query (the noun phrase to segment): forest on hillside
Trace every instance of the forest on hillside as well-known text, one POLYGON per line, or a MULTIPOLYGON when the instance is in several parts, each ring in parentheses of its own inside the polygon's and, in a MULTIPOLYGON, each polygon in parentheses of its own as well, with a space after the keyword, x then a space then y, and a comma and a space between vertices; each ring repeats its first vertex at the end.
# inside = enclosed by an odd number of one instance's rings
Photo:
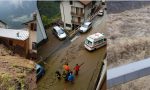
POLYGON ((51 26, 49 25, 57 21, 61 18, 60 12, 59 1, 38 1, 37 4, 37 6, 41 15, 44 26, 46 27, 51 26))

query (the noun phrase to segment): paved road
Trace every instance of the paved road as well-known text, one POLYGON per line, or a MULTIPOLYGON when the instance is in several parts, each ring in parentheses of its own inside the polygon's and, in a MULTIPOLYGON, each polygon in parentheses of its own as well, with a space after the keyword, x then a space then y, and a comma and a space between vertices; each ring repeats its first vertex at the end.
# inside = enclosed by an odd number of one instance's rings
MULTIPOLYGON (((38 55, 43 57, 43 59, 46 59, 47 58, 57 51, 63 48, 64 47, 68 46, 69 44, 80 36, 81 36, 79 32, 77 33, 76 37, 74 37, 71 41, 68 36, 67 39, 61 41, 57 39, 59 38, 56 38, 52 33, 51 28, 47 29, 46 32, 48 37, 48 41, 38 48, 38 55)), ((102 19, 106 19, 106 16, 105 14, 105 17, 103 18, 102 18, 98 16, 95 17, 93 21, 92 20, 93 26, 94 28, 98 27, 99 24, 103 23, 104 20, 102 19)), ((102 26, 105 27, 105 26, 106 25, 102 26)), ((88 35, 86 34, 85 34, 86 36, 88 35)), ((106 31, 101 31, 104 32, 106 31)), ((106 12, 104 13, 106 14, 106 12)), ((98 31, 97 29, 96 31, 98 31)))
POLYGON ((93 29, 88 32, 84 34, 77 34, 74 38, 63 45, 57 51, 47 58, 46 64, 45 65, 46 73, 44 77, 38 82, 38 90, 88 90, 90 85, 91 79, 92 81, 94 77, 93 77, 96 70, 99 66, 103 59, 104 55, 106 51, 106 47, 103 47, 93 52, 89 52, 85 49, 83 45, 85 40, 87 36, 96 32, 106 33, 106 16, 103 16, 103 18, 101 18, 97 16, 94 20, 93 25, 93 29), (62 72, 63 71, 62 67, 65 62, 68 62, 72 70, 76 63, 80 64, 83 63, 84 63, 81 68, 80 73, 79 71, 79 76, 75 77, 75 81, 74 84, 68 83, 70 82, 65 83, 64 80, 58 81, 56 77, 55 76, 55 71, 58 70, 62 72))

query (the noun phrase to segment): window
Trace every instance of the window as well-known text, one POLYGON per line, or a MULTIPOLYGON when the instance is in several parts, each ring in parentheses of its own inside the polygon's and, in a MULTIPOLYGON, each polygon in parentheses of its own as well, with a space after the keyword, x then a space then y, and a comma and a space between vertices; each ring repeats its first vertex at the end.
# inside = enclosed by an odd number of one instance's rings
POLYGON ((36 24, 35 23, 31 23, 30 26, 30 30, 36 31, 36 24))
POLYGON ((34 23, 31 23, 30 29, 33 30, 34 28, 34 23))
POLYGON ((37 73, 41 72, 40 71, 40 68, 38 68, 36 72, 37 73))
POLYGON ((53 30, 54 34, 56 31, 54 28, 53 30))
POLYGON ((74 4, 72 3, 74 2, 70 1, 70 5, 74 4))
POLYGON ((82 15, 83 13, 83 8, 80 8, 81 12, 82 15))
POLYGON ((32 49, 35 50, 37 49, 37 43, 36 42, 32 42, 32 49))
POLYGON ((87 39, 86 39, 85 43, 89 45, 90 46, 92 46, 92 42, 87 39))
POLYGON ((76 7, 76 14, 79 14, 79 9, 80 8, 76 7))
POLYGON ((106 37, 105 39, 104 37, 104 41, 107 41, 106 37))
POLYGON ((64 33, 65 32, 61 29, 59 30, 58 31, 57 33, 59 34, 59 35, 64 33))
POLYGON ((36 31, 36 27, 37 27, 36 23, 34 23, 34 31, 36 31))
POLYGON ((99 44, 103 43, 103 39, 101 39, 101 40, 94 42, 94 44, 99 45, 99 44))
POLYGON ((95 5, 96 1, 92 1, 92 4, 95 5))
POLYGON ((66 24, 67 27, 71 27, 71 24, 66 24))
POLYGON ((98 42, 101 43, 103 42, 103 39, 102 39, 98 42))

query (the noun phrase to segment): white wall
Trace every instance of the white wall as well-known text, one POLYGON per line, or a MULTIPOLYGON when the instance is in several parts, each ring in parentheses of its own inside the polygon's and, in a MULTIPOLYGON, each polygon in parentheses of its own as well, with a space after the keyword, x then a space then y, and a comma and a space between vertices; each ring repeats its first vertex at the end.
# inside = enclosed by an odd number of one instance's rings
MULTIPOLYGON (((63 23, 64 21, 64 27, 66 27, 65 23, 66 24, 67 22, 67 24, 71 24, 72 25, 71 21, 72 19, 71 10, 71 6, 79 7, 83 7, 82 8, 84 7, 81 3, 77 1, 73 1, 73 5, 70 5, 70 2, 68 1, 62 1, 60 4, 61 16, 63 23)), ((67 28, 65 29, 69 29, 71 28, 67 28)))
POLYGON ((32 42, 37 42, 37 32, 35 31, 29 30, 30 37, 29 38, 29 50, 32 50, 32 42))
POLYGON ((37 43, 38 43, 44 39, 43 34, 42 35, 41 30, 39 26, 39 23, 37 23, 37 43))
POLYGON ((39 11, 37 11, 37 43, 41 42, 43 39, 47 39, 47 36, 42 22, 41 17, 39 13, 39 11))
POLYGON ((71 22, 72 18, 71 13, 71 7, 69 1, 64 1, 60 3, 61 14, 62 20, 64 23, 64 27, 67 29, 71 29, 69 28, 66 27, 66 23, 69 24, 73 24, 71 22))

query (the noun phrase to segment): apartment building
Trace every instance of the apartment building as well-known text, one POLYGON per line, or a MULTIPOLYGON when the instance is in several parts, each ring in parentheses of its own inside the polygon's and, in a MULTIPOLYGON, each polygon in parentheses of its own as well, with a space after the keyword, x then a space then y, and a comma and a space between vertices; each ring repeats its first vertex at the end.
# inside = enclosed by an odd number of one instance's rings
POLYGON ((87 1, 80 0, 76 1, 61 1, 60 4, 61 16, 62 20, 64 23, 64 28, 70 30, 72 30, 76 28, 89 18, 91 16, 98 11, 101 7, 101 1, 91 1, 93 0, 87 1))

